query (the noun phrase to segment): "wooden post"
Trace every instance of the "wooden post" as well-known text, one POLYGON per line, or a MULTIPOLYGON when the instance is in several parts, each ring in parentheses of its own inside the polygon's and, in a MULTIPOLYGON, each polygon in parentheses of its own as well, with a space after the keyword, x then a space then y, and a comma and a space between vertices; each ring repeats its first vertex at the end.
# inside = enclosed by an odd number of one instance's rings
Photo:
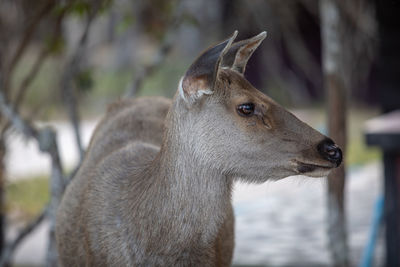
MULTIPOLYGON (((343 74, 344 67, 341 52, 343 50, 344 32, 341 17, 341 11, 336 0, 320 0, 320 11, 323 60, 323 70, 325 89, 327 93, 328 101, 328 134, 342 149, 345 156, 346 148, 346 121, 347 101, 345 84, 343 74)), ((333 171, 328 177, 327 203, 328 211, 328 224, 329 246, 333 262, 333 266, 349 266, 349 252, 347 240, 346 226, 344 205, 345 169, 345 161, 341 166, 333 171)))
POLYGON ((5 167, 5 163, 4 163, 6 152, 6 148, 5 143, 3 138, 0 138, 0 256, 4 248, 5 243, 5 229, 6 215, 5 194, 5 186, 6 182, 5 167))

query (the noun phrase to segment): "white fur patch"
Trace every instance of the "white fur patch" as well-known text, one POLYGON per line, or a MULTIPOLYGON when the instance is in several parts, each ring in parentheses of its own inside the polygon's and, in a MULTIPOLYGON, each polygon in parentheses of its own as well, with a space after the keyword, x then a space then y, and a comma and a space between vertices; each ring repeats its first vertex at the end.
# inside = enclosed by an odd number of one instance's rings
POLYGON ((182 77, 179 82, 178 89, 179 93, 181 97, 184 101, 193 103, 194 102, 198 99, 204 95, 209 95, 213 94, 213 91, 209 89, 200 89, 195 92, 195 93, 190 95, 189 98, 189 100, 185 95, 185 93, 182 86, 183 80, 184 77, 182 77))
POLYGON ((196 100, 198 98, 199 98, 203 95, 209 95, 213 94, 213 91, 209 90, 211 89, 208 89, 204 90, 198 90, 195 95, 196 100))
POLYGON ((185 95, 183 89, 182 84, 184 76, 183 78, 182 76, 179 82, 178 89, 179 93, 182 98, 182 99, 186 101, 185 95))

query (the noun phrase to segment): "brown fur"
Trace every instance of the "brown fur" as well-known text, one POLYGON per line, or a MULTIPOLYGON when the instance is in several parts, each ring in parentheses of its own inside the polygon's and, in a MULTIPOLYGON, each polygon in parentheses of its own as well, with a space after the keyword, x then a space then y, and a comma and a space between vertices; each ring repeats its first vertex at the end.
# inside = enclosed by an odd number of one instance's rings
POLYGON ((304 174, 311 176, 324 176, 335 166, 321 157, 316 147, 325 137, 304 123, 252 86, 238 69, 244 70, 247 59, 242 55, 251 55, 255 48, 252 42, 260 43, 266 34, 261 34, 243 43, 247 47, 234 49, 242 53, 233 62, 231 68, 220 68, 221 58, 228 51, 234 37, 206 51, 190 68, 172 102, 163 98, 144 98, 133 100, 124 100, 112 105, 94 133, 83 164, 64 195, 57 217, 56 235, 61 266, 230 266, 234 243, 234 224, 231 197, 232 183, 238 179, 249 182, 263 182, 269 179, 278 179, 301 173, 299 166, 310 163, 314 167, 304 174), (236 111, 239 104, 253 102, 256 108, 253 116, 243 117, 236 111), (206 71, 214 63, 216 67, 206 71))

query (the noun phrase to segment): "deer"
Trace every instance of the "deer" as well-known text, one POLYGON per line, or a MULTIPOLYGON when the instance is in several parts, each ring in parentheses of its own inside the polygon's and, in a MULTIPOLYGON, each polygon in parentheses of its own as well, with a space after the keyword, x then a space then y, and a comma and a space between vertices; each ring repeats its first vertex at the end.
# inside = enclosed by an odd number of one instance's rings
POLYGON ((324 177, 341 164, 342 151, 332 140, 306 124, 266 95, 252 86, 244 75, 248 60, 266 37, 266 31, 246 40, 234 42, 237 35, 236 31, 229 38, 207 49, 193 62, 179 82, 177 91, 172 100, 160 97, 128 99, 118 101, 110 106, 94 132, 82 164, 66 191, 58 209, 56 225, 56 239, 61 266, 230 266, 234 247, 234 217, 231 200, 233 184, 237 181, 260 183, 296 175, 305 175, 311 177, 324 177))

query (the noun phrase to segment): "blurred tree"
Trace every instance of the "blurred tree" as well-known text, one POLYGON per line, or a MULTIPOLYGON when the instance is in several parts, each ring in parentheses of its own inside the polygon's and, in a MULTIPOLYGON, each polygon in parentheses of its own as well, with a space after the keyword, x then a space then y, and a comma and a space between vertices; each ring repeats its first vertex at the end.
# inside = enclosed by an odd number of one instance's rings
MULTIPOLYGON (((343 21, 343 11, 336 1, 332 0, 320 0, 320 6, 323 52, 324 78, 328 101, 328 133, 341 148, 345 155, 347 136, 346 132, 347 94, 349 89, 345 84, 345 75, 341 71, 344 67, 343 52, 345 48, 343 45, 346 37, 345 30, 346 25, 343 21)), ((339 168, 332 171, 328 178, 328 190, 327 194, 328 212, 328 233, 330 250, 333 262, 333 266, 342 267, 350 266, 344 206, 345 166, 344 161, 339 168)))
POLYGON ((1 212, 0 216, 1 230, 0 236, 2 247, 0 261, 1 266, 7 264, 20 241, 42 221, 44 217, 48 218, 50 223, 49 244, 46 263, 47 266, 57 266, 57 254, 55 246, 54 231, 56 209, 61 198, 65 184, 62 167, 56 140, 56 133, 49 128, 36 129, 33 125, 21 117, 21 107, 27 92, 47 58, 52 55, 57 55, 63 52, 63 34, 62 27, 68 17, 76 15, 86 17, 87 22, 80 43, 68 62, 62 79, 61 87, 70 118, 76 133, 77 145, 83 159, 83 149, 80 141, 79 126, 79 120, 77 110, 77 100, 71 85, 75 80, 75 89, 83 90, 88 88, 88 74, 81 67, 79 63, 84 57, 84 47, 91 22, 98 13, 109 6, 110 1, 106 0, 102 1, 78 0, 63 1, 43 0, 34 2, 21 0, 17 1, 5 1, 1 2, 0 36, 8 36, 2 40, 0 48, 0 103, 1 109, 0 124, 1 128, 0 145, 0 188, 1 212), (4 159, 7 149, 5 139, 11 127, 28 137, 36 140, 41 151, 45 152, 50 156, 52 164, 50 179, 50 192, 51 198, 49 208, 44 210, 42 214, 19 233, 11 243, 4 245, 4 224, 5 220, 4 197, 4 159), (33 46, 39 50, 32 66, 19 84, 17 79, 14 79, 16 68, 24 56, 33 46), (13 10, 15 14, 5 14, 13 10), (41 27, 46 29, 41 31, 41 27), (21 21, 25 23, 16 23, 21 21))
POLYGON ((148 78, 160 67, 161 67, 166 58, 171 51, 178 32, 179 28, 184 22, 185 14, 182 4, 185 1, 178 0, 174 2, 173 8, 168 9, 173 10, 168 13, 169 15, 163 25, 162 30, 158 27, 154 30, 148 29, 150 33, 156 36, 152 38, 155 38, 159 44, 158 46, 158 50, 153 53, 151 61, 144 64, 142 68, 133 76, 132 82, 127 89, 126 96, 131 97, 136 96, 138 92, 141 88, 144 80, 148 78), (159 31, 163 33, 157 32, 159 31))
POLYGON ((257 51, 255 56, 250 59, 249 66, 249 80, 260 88, 264 88, 273 97, 283 104, 306 103, 313 99, 322 97, 321 85, 322 77, 320 65, 320 46, 317 2, 299 1, 284 2, 275 0, 265 1, 249 1, 237 0, 233 1, 223 1, 223 27, 230 30, 237 29, 246 37, 264 30, 268 31, 268 38, 263 44, 264 48, 257 51))
MULTIPOLYGON (((328 112, 328 134, 342 149, 346 159, 347 129, 347 109, 352 92, 361 85, 368 81, 367 76, 371 69, 371 63, 374 53, 373 44, 375 28, 371 3, 364 0, 348 1, 320 0, 320 12, 323 61, 324 84, 327 96, 328 112)), ((345 208, 345 161, 340 167, 332 171, 328 178, 327 204, 328 208, 328 228, 329 244, 334 266, 349 266, 349 248, 347 238, 345 208)))
MULTIPOLYGON (((18 87, 12 90, 12 76, 16 66, 25 52, 28 46, 32 40, 39 25, 44 18, 53 19, 57 17, 50 16, 52 8, 56 5, 51 1, 42 0, 38 2, 35 8, 31 8, 33 12, 27 12, 27 1, 5 1, 1 2, 2 8, 0 24, 0 30, 2 38, 0 48, 0 90, 6 99, 13 99, 14 103, 14 108, 18 110, 26 89, 33 79, 45 59, 49 54, 49 49, 45 48, 39 53, 34 65, 28 74, 18 87), (24 24, 16 23, 17 18, 27 23, 24 24)), ((11 124, 8 119, 0 115, 1 134, 0 137, 0 214, 0 231, 1 252, 4 252, 5 232, 5 207, 4 198, 5 171, 4 160, 7 149, 5 139, 5 135, 11 124)), ((55 32, 59 32, 60 23, 52 23, 55 32)))
MULTIPOLYGON (((57 256, 54 237, 55 214, 65 186, 68 181, 63 175, 63 168, 56 141, 56 133, 50 128, 36 128, 33 123, 36 113, 26 112, 30 110, 24 101, 28 91, 47 59, 51 56, 58 56, 64 60, 65 64, 62 69, 59 86, 61 97, 74 130, 76 143, 82 161, 84 154, 84 150, 81 140, 78 106, 81 93, 91 88, 92 84, 91 72, 87 62, 89 54, 88 45, 88 40, 92 27, 93 21, 106 10, 111 10, 111 0, 98 1, 94 0, 73 0, 63 1, 41 0, 34 3, 29 1, 20 0, 16 1, 4 1, 0 3, 0 37, 4 42, 0 42, 0 124, 1 128, 0 145, 0 158, 2 164, 7 150, 5 140, 8 134, 15 130, 27 137, 36 140, 41 151, 46 153, 51 157, 50 192, 51 198, 49 204, 38 217, 28 224, 10 243, 4 244, 4 231, 0 232, 3 239, 0 260, 0 266, 7 264, 20 243, 43 219, 47 218, 50 222, 49 245, 46 260, 46 266, 57 266, 57 256), (65 28, 72 17, 84 22, 80 35, 74 48, 66 47, 65 28), (27 73, 20 82, 15 78, 17 68, 27 54, 33 50, 37 56, 27 73), (29 117, 28 121, 22 118, 29 117)), ((164 40, 159 51, 149 69, 157 68, 171 48, 173 36, 183 17, 181 8, 175 5, 181 1, 174 1, 160 5, 159 1, 148 2, 139 0, 127 2, 134 7, 125 15, 134 17, 137 24, 136 30, 156 41, 164 40), (163 13, 163 17, 158 16, 163 13)), ((4 222, 5 210, 1 209, 0 222, 4 222)), ((0 177, 4 177, 5 170, 0 167, 0 177)), ((4 200, 4 193, 0 190, 0 200, 4 200)), ((142 80, 148 77, 148 71, 144 76, 138 78, 142 80)), ((112 41, 116 37, 111 36, 108 41, 112 41)), ((115 22, 109 26, 118 26, 115 22)), ((1 189, 4 184, 0 184, 1 189)))
MULTIPOLYGON (((256 56, 250 59, 249 66, 252 70, 248 77, 251 82, 267 90, 269 94, 284 104, 306 104, 316 100, 323 100, 324 94, 322 87, 323 74, 321 66, 321 39, 318 1, 308 0, 298 0, 286 2, 277 0, 262 1, 258 0, 251 1, 235 0, 222 0, 222 24, 226 36, 235 29, 246 36, 264 30, 268 31, 268 38, 256 56)), ((345 12, 349 22, 346 31, 349 35, 345 42, 352 44, 342 53, 353 58, 352 64, 345 67, 351 75, 352 89, 348 96, 354 95, 357 100, 367 99, 370 91, 369 80, 374 60, 375 38, 375 23, 373 6, 366 1, 357 1, 345 5, 345 12)))

